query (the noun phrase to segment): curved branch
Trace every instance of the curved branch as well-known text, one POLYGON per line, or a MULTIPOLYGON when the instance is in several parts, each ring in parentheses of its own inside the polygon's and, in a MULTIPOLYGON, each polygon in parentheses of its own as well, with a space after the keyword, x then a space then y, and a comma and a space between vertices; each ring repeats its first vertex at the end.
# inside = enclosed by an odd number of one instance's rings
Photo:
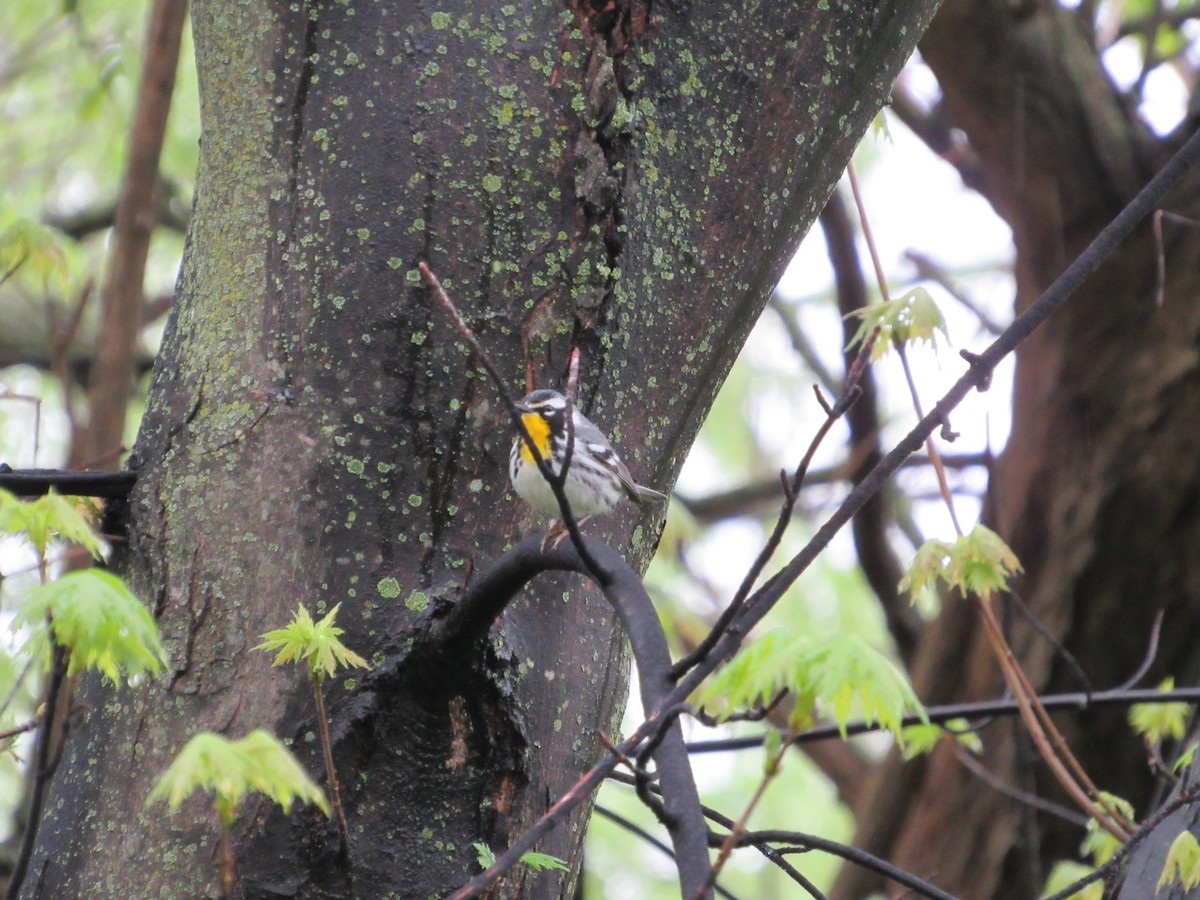
MULTIPOLYGON (((815 900, 825 900, 825 895, 817 889, 815 885, 785 859, 785 855, 764 842, 752 845, 769 861, 800 886, 815 900)), ((710 807, 701 806, 705 818, 725 827, 732 827, 733 821, 710 807)), ((636 779, 623 773, 614 772, 609 776, 609 780, 628 786, 636 786, 636 779)), ((659 788, 652 786, 650 791, 657 792, 659 788)))
MULTIPOLYGON (((469 588, 432 623, 429 638, 433 652, 458 660, 486 635, 494 621, 525 584, 542 572, 553 570, 575 571, 596 581, 620 619, 630 641, 637 664, 643 706, 648 712, 660 710, 674 685, 670 676, 671 662, 666 639, 652 603, 639 577, 616 551, 599 541, 583 535, 587 553, 609 577, 602 585, 571 543, 544 552, 540 535, 524 539, 473 580, 469 588)), ((654 754, 664 798, 665 822, 674 846, 682 891, 685 897, 712 895, 704 890, 709 870, 706 829, 679 722, 673 716, 654 754)), ((454 894, 455 899, 475 896, 515 863, 547 831, 589 794, 619 758, 613 754, 594 767, 494 864, 454 894)))
MULTIPOLYGON (((747 832, 737 837, 738 846, 756 846, 774 843, 785 843, 826 852, 876 872, 906 887, 915 894, 939 900, 958 900, 953 895, 880 858, 854 847, 806 833, 778 830, 766 830, 754 832, 747 832)), ((712 840, 718 842, 724 839, 724 835, 712 834, 712 840)))

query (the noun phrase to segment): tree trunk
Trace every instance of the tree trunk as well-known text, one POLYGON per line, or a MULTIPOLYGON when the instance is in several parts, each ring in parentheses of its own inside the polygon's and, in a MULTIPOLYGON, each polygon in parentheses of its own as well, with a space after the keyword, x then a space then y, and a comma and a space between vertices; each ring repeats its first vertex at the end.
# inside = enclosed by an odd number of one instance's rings
MULTIPOLYGON (((1200 384, 1195 231, 1168 231, 1165 302, 1155 305, 1155 247, 1148 223, 1018 353, 1011 438, 993 476, 987 515, 1026 567, 1014 586, 1035 614, 1077 659, 1095 688, 1115 687, 1135 671, 1147 650, 1155 611, 1165 609, 1167 625, 1148 684, 1169 671, 1187 682, 1200 664, 1193 637, 1200 624, 1200 570, 1193 563, 1200 530, 1200 384)), ((948 0, 921 43, 921 52, 941 82, 947 109, 980 159, 984 193, 1014 230, 1018 311, 1033 301, 1165 161, 1171 142, 1155 142, 1134 120, 1112 88, 1075 14, 1052 3, 1014 4, 998 0, 948 0)), ((1035 897, 1053 860, 1078 856, 1080 829, 1028 810, 963 770, 950 746, 943 746, 928 759, 907 767, 894 760, 880 770, 860 811, 857 843, 965 898, 1035 897)), ((995 697, 1004 687, 973 607, 951 598, 940 619, 922 637, 912 670, 918 693, 930 703, 995 697)), ((1100 787, 1133 801, 1142 814, 1153 785, 1143 751, 1120 710, 1056 717, 1074 750, 1100 787)), ((1019 736, 1021 726, 1009 722, 986 729, 984 762, 1002 782, 1065 801, 1019 736)), ((1010 642, 1035 686, 1049 691, 1082 689, 1072 671, 1014 610, 1008 610, 1010 642)), ((832 896, 853 899, 879 887, 878 879, 846 867, 832 896)), ((1200 180, 1195 172, 1166 207, 1185 212, 1200 180)))
MULTIPOLYGON (((193 9, 204 133, 189 247, 135 456, 140 480, 124 514, 130 541, 122 565, 157 612, 175 662, 169 676, 114 697, 89 684, 90 717, 71 745, 51 798, 30 883, 47 896, 183 895, 214 890, 216 831, 205 802, 194 798, 173 818, 144 802, 151 785, 186 739, 203 728, 235 735, 271 727, 318 773, 313 705, 304 677, 251 650, 265 630, 281 626, 299 603, 323 611, 339 603, 345 642, 375 663, 372 674, 331 682, 328 699, 352 840, 349 873, 337 865, 334 830, 311 810, 289 816, 249 803, 234 833, 245 896, 439 896, 477 871, 474 841, 501 850, 603 753, 597 732, 615 733, 626 690, 625 644, 604 601, 572 580, 544 578, 501 618, 486 652, 438 672, 406 666, 407 637, 519 534, 545 525, 507 495, 506 462, 512 435, 494 391, 416 275, 417 262, 430 262, 511 382, 557 387, 571 346, 583 350, 581 401, 644 483, 668 489, 720 383, 797 240, 809 226, 937 4, 904 2, 754 6, 602 4, 369 4, 199 0, 193 9)), ((540 849, 571 861, 569 874, 512 873, 494 896, 566 896, 577 873, 584 809, 540 849)), ((628 509, 592 529, 644 566, 655 546, 661 511, 628 509)))

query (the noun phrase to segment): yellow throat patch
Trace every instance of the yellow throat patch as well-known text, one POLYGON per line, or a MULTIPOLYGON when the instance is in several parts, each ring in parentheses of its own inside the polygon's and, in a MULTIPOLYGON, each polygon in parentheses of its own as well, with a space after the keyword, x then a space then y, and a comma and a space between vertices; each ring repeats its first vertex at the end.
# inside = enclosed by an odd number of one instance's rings
MULTIPOLYGON (((543 460, 550 460, 550 425, 539 413, 522 413, 522 421, 543 460)), ((520 443, 520 453, 523 460, 529 463, 534 463, 534 457, 527 443, 518 435, 517 439, 520 443)))

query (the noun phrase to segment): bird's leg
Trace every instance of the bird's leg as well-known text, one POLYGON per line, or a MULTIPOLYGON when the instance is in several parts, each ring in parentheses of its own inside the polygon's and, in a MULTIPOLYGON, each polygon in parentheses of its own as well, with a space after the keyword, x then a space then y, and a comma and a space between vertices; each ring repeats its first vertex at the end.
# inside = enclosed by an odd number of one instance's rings
MULTIPOLYGON (((541 549, 544 553, 548 548, 556 551, 563 541, 569 537, 569 532, 564 523, 558 520, 554 520, 550 528, 547 532, 542 542, 541 549)), ((588 515, 577 521, 577 526, 582 529, 583 525, 587 523, 592 516, 588 515)))

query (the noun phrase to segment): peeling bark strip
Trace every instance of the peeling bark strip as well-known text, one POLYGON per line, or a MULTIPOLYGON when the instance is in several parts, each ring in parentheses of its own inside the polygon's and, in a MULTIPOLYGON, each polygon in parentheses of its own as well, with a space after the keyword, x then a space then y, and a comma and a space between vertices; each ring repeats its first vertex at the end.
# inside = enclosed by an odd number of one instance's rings
MULTIPOLYGON (((204 134, 193 218, 177 294, 136 449, 141 475, 129 503, 129 551, 120 563, 159 616, 181 676, 113 697, 94 684, 84 689, 92 709, 54 784, 33 867, 52 896, 196 895, 214 887, 215 828, 200 802, 172 819, 146 816, 142 799, 175 751, 199 728, 237 735, 270 727, 320 773, 309 689, 249 649, 296 607, 340 604, 345 643, 377 665, 370 678, 329 684, 327 702, 351 843, 349 857, 357 896, 444 896, 479 873, 473 843, 509 847, 605 753, 597 734, 615 732, 626 690, 625 642, 604 599, 561 576, 545 576, 495 624, 485 650, 411 672, 398 662, 429 617, 522 534, 542 526, 506 495, 510 428, 415 270, 419 259, 434 265, 487 351, 512 381, 557 385, 573 344, 584 350, 580 404, 619 439, 627 461, 647 483, 669 486, 723 378, 797 240, 812 222, 935 7, 933 0, 838 4, 685 5, 564 7, 558 3, 196 0, 194 18, 204 134), (595 179, 575 164, 581 133, 599 150, 595 179)), ((347 896, 351 872, 337 864, 337 831, 309 811, 289 816, 251 804, 234 833, 245 896, 347 896)), ((493 898, 568 895, 579 870, 586 802, 537 847, 570 862, 570 873, 514 871, 494 888, 493 898)), ((601 521, 594 532, 641 570, 655 545, 658 524, 631 508, 601 521)))

